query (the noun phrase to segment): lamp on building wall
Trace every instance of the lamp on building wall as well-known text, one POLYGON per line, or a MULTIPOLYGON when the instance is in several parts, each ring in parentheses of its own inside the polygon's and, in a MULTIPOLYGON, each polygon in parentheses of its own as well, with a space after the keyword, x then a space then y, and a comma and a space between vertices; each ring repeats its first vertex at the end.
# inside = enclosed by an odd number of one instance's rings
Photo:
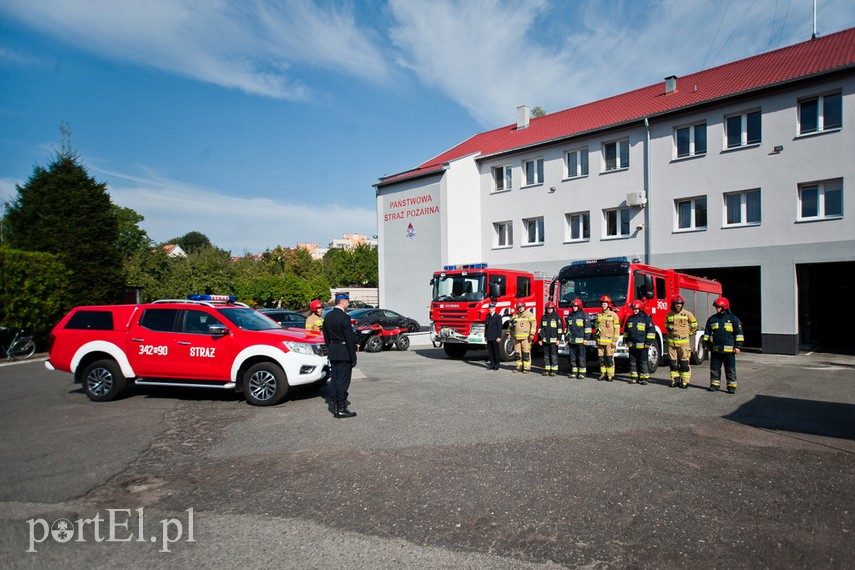
POLYGON ((549 189, 549 193, 553 193, 556 192, 556 188, 554 187, 550 187, 549 189))
POLYGON ((773 147, 773 152, 777 154, 778 153, 782 152, 783 148, 784 148, 783 145, 777 145, 773 147))

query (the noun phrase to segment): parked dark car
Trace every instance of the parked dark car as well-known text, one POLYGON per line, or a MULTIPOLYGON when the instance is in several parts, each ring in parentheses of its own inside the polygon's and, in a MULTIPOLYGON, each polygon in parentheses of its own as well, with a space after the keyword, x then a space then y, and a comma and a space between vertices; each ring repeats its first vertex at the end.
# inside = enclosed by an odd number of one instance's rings
POLYGON ((307 317, 299 312, 284 309, 270 308, 258 309, 263 314, 274 320, 283 327, 298 328, 305 328, 307 317))
POLYGON ((355 309, 348 312, 352 322, 356 320, 356 326, 360 326, 364 324, 378 324, 385 328, 402 327, 406 327, 408 332, 419 332, 420 326, 416 320, 387 309, 372 308, 370 309, 355 309))

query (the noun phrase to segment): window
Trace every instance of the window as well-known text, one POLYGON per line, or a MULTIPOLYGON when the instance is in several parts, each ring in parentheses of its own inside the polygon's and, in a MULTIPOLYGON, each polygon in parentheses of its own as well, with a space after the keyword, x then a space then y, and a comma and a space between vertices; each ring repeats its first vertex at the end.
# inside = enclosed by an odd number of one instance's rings
POLYGON ((566 157, 567 177, 569 178, 587 176, 589 172, 588 157, 588 149, 584 148, 567 152, 566 157))
POLYGON ((707 201, 705 196, 695 198, 675 200, 676 226, 677 230, 688 230, 705 229, 707 226, 707 201))
POLYGON ((512 170, 510 166, 502 166, 492 168, 494 187, 494 191, 512 190, 512 170))
POLYGON ((528 185, 543 184, 543 158, 539 159, 524 161, 523 166, 525 177, 525 184, 528 185))
POLYGON ((544 244, 544 217, 538 217, 536 218, 524 219, 523 224, 526 236, 526 244, 544 244))
POLYGON ((65 326, 66 329, 77 330, 114 330, 113 319, 113 313, 109 311, 89 310, 79 310, 71 317, 65 326))
POLYGON ((155 309, 146 309, 140 320, 139 325, 150 330, 165 332, 171 332, 175 330, 175 326, 176 318, 179 313, 179 309, 169 308, 157 308, 155 309))
POLYGON ((727 117, 725 121, 726 137, 726 144, 728 149, 757 144, 761 143, 761 115, 760 110, 727 117))
POLYGON ((629 143, 627 139, 619 141, 605 143, 603 152, 605 161, 604 168, 605 171, 627 168, 629 167, 629 143))
POLYGON ((629 208, 620 208, 604 211, 605 223, 605 233, 606 237, 625 237, 630 235, 630 212, 629 208))
POLYGON ((565 235, 565 241, 582 241, 590 239, 590 216, 589 212, 580 212, 565 215, 566 222, 565 235))
POLYGON ((706 154, 707 147, 706 132, 706 122, 694 125, 675 129, 676 149, 676 154, 677 158, 682 158, 702 155, 706 154))
POLYGON ((842 178, 814 183, 804 184, 799 187, 799 220, 815 220, 839 218, 843 216, 843 197, 842 178))
POLYGON ((512 222, 509 221, 494 223, 494 227, 495 237, 494 247, 511 247, 513 244, 513 237, 512 222))
POLYGON ((725 226, 752 225, 759 224, 761 220, 761 213, 760 190, 753 190, 748 191, 724 194, 725 208, 725 226))
POLYGON ((516 297, 527 297, 532 294, 531 285, 531 278, 518 276, 516 282, 516 297))
POLYGON ((203 311, 195 310, 187 310, 184 314, 183 331, 187 333, 196 334, 210 334, 208 326, 222 324, 213 316, 203 311))
POLYGON ((799 134, 807 134, 842 128, 842 99, 841 92, 807 99, 799 101, 799 134))

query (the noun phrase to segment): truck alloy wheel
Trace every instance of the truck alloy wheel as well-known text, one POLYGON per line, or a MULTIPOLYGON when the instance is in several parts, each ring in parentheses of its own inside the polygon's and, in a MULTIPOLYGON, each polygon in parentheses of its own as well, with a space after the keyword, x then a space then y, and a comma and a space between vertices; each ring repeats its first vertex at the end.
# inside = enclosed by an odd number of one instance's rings
POLYGON ((121 370, 116 362, 112 360, 105 359, 93 362, 86 367, 82 377, 83 389, 89 399, 93 401, 103 402, 112 400, 119 396, 125 389, 127 381, 122 374, 121 370))
POLYGON ((288 386, 284 371, 273 363, 264 362, 252 366, 246 373, 244 377, 243 390, 247 403, 257 406, 267 406, 274 405, 282 400, 288 392, 288 386))

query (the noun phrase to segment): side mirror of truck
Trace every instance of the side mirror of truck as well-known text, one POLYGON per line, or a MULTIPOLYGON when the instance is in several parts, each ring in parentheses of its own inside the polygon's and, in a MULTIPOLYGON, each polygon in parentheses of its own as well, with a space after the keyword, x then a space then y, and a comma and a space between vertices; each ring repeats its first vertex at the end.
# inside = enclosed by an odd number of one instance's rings
POLYGON ((225 335, 229 332, 227 327, 221 324, 213 324, 208 326, 208 332, 213 335, 217 336, 221 336, 225 335))
POLYGON ((648 299, 654 299, 655 295, 655 291, 653 279, 653 275, 644 275, 644 289, 645 287, 644 296, 648 299))

